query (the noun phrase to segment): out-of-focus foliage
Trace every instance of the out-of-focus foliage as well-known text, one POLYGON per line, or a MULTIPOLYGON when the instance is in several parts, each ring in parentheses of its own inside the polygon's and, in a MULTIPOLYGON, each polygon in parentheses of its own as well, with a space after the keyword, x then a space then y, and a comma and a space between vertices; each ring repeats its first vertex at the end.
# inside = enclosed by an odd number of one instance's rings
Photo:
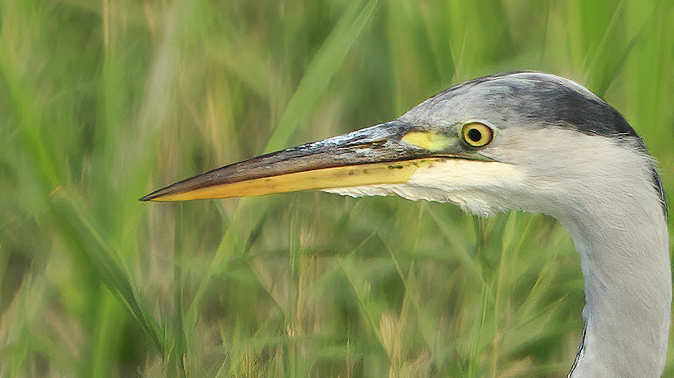
MULTIPOLYGON (((540 70, 568 77, 587 86, 623 112, 661 164, 665 186, 674 189, 674 5, 668 1, 568 1, 482 0, 478 1, 344 0, 253 1, 249 0, 3 0, 0 9, 0 376, 225 377, 343 376, 564 377, 572 364, 582 328, 583 287, 578 258, 567 235, 552 218, 524 213, 501 214, 488 219, 473 218, 451 205, 383 198, 354 199, 313 192, 179 204, 143 204, 136 199, 162 185, 269 150, 323 138, 395 118, 424 99, 458 82, 497 71, 540 70)), ((674 376, 674 351, 671 347, 665 376, 674 376)))

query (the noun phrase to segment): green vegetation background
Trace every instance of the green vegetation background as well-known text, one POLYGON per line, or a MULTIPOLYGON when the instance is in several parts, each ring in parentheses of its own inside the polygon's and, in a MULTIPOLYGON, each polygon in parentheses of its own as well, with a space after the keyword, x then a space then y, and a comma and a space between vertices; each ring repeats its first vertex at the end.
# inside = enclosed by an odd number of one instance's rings
MULTIPOLYGON (((271 1, 229 0, 2 0, 0 8, 0 377, 183 377, 362 377, 448 376, 457 377, 565 377, 573 361, 582 328, 583 289, 578 257, 568 236, 552 218, 515 212, 482 219, 464 214, 456 206, 389 198, 354 199, 314 192, 178 204, 145 204, 136 199, 165 184, 267 151, 328 137, 395 118, 431 95, 461 81, 503 70, 541 70, 579 81, 618 108, 641 135, 660 164, 665 186, 674 194, 674 10, 672 1, 381 0, 271 1)), ((674 350, 671 346, 665 376, 674 376, 674 350)))

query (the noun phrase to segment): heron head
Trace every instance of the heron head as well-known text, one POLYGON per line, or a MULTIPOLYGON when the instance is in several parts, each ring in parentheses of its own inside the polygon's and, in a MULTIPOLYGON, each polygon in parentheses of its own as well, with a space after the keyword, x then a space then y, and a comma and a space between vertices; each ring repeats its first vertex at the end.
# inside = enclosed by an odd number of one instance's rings
POLYGON ((575 210, 585 211, 584 201, 606 200, 605 191, 617 185, 630 185, 625 175, 635 175, 635 186, 645 177, 657 188, 648 195, 662 195, 652 162, 640 138, 616 110, 583 87, 571 81, 552 75, 536 73, 515 73, 481 78, 458 85, 420 104, 396 120, 328 139, 283 150, 220 168, 166 187, 143 197, 142 201, 170 201, 247 196, 315 189, 355 196, 399 194, 403 198, 453 202, 470 211, 483 215, 496 211, 513 209, 539 212, 562 217, 575 210))

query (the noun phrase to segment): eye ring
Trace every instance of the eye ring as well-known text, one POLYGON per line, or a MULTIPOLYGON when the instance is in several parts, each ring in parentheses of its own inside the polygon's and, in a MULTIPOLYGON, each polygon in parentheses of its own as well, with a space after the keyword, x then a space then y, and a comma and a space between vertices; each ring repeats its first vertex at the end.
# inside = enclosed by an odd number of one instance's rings
POLYGON ((471 122, 463 125, 461 134, 463 141, 467 144, 472 147, 478 148, 483 147, 489 144, 493 139, 494 135, 494 131, 488 126, 482 123, 476 122, 471 122))

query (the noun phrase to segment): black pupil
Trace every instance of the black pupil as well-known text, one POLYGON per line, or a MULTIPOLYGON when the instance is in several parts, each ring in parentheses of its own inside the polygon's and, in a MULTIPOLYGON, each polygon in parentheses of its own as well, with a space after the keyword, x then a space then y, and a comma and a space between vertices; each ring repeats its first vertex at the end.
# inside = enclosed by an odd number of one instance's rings
POLYGON ((472 141, 474 142, 478 142, 482 139, 482 135, 480 131, 476 129, 470 129, 467 134, 468 138, 472 141))

